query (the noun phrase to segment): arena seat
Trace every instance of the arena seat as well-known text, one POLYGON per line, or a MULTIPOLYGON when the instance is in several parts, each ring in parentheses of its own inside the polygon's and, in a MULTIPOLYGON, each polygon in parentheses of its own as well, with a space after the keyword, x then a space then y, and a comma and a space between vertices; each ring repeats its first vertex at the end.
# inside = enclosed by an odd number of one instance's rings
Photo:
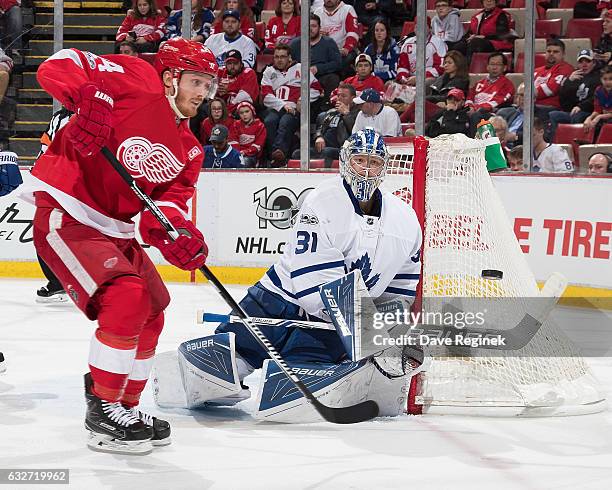
MULTIPOLYGON (((579 155, 579 147, 583 144, 592 144, 594 137, 594 131, 585 132, 583 124, 559 124, 554 136, 553 143, 562 144, 568 144, 572 145, 573 153, 575 155, 579 155)), ((576 167, 580 163, 575 161, 576 167)))
POLYGON ((140 53, 139 52, 138 57, 152 64, 154 63, 154 58, 155 60, 156 53, 140 53))
POLYGON ((554 19, 559 18, 562 20, 563 26, 562 30, 562 34, 564 34, 568 24, 569 20, 573 18, 573 9, 552 8, 546 10, 546 19, 554 19))
POLYGON ((591 46, 596 46, 603 32, 603 19, 599 18, 595 19, 575 19, 573 18, 568 21, 567 27, 565 32, 565 36, 570 39, 577 38, 591 38, 591 46))
MULTIPOLYGON (((518 60, 519 54, 524 53, 525 38, 521 39, 516 39, 514 42, 514 62, 515 72, 520 72, 516 67, 518 60)), ((546 40, 542 39, 535 39, 535 53, 544 53, 546 49, 546 40)))
POLYGON ((273 63, 273 54, 259 54, 256 56, 256 60, 255 71, 258 73, 262 73, 267 66, 273 63))
POLYGON ((602 126, 602 127, 596 141, 597 144, 612 144, 612 123, 607 123, 602 126))
MULTIPOLYGON (((517 74, 524 74, 524 51, 518 54, 516 59, 514 68, 513 72, 517 74)), ((536 68, 545 64, 545 53, 537 52, 535 55, 534 65, 536 68)))
POLYGON ((289 159, 287 163, 287 168, 296 169, 300 169, 301 167, 301 163, 299 159, 289 159))
POLYGON ((263 5, 263 9, 261 10, 275 10, 279 2, 278 0, 264 0, 263 5))
POLYGON ((266 23, 264 22, 256 22, 256 29, 255 27, 256 35, 257 39, 258 39, 263 42, 265 38, 266 28, 266 23))
POLYGON ((524 0, 511 0, 510 4, 510 8, 525 8, 526 6, 526 1, 524 0))
POLYGON ((563 24, 561 19, 536 19, 535 32, 536 38, 541 38, 548 39, 554 36, 558 37, 562 36, 561 35, 563 24))
POLYGON ((386 144, 390 146, 396 146, 414 142, 414 137, 410 136, 400 136, 398 137, 385 137, 384 139, 386 144))
POLYGON ((309 163, 309 169, 325 169, 325 161, 322 159, 311 159, 309 163))
POLYGON ((264 10, 261 12, 261 16, 260 20, 265 23, 267 24, 270 19, 276 15, 274 10, 264 10))
POLYGON ((574 9, 575 6, 578 1, 585 1, 583 0, 560 0, 558 4, 558 8, 565 9, 574 9))
POLYGON ((415 32, 416 26, 416 22, 414 21, 405 21, 402 28, 401 34, 401 38, 405 37, 406 36, 411 33, 415 32))
POLYGON ((505 8, 504 10, 514 18, 515 25, 514 29, 519 37, 525 37, 525 22, 526 12, 525 8, 505 8))
MULTIPOLYGON (((471 61, 469 68, 470 73, 487 73, 487 60, 491 53, 483 52, 477 52, 473 53, 471 61)), ((508 66, 508 70, 510 70, 512 66, 512 53, 504 53, 508 66)))
POLYGON ((612 142, 608 144, 605 144, 581 145, 579 149, 579 158, 581 166, 586 170, 588 170, 588 161, 593 154, 599 152, 603 152, 612 153, 612 142))

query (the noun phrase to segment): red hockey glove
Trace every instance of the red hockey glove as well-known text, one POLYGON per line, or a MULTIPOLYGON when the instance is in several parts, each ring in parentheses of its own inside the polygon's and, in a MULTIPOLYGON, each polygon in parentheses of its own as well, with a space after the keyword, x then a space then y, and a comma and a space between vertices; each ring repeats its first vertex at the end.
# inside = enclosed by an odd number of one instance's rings
POLYGON ((205 263, 208 253, 208 248, 201 233, 192 222, 177 217, 173 217, 171 222, 180 234, 176 241, 173 242, 167 234, 165 238, 154 243, 168 262, 177 267, 184 270, 194 270, 199 268, 205 263))
POLYGON ((112 122, 113 98, 103 89, 93 83, 87 83, 80 87, 78 97, 74 105, 76 114, 74 122, 66 128, 66 136, 80 153, 88 156, 98 153, 107 142, 111 134, 112 128, 112 122))

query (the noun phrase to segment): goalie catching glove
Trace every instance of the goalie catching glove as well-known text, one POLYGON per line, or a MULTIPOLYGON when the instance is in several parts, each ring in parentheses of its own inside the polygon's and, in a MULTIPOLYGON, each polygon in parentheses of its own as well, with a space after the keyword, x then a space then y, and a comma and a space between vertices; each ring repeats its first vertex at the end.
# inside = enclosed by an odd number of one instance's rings
POLYGON ((94 83, 86 83, 80 87, 78 96, 71 109, 75 112, 74 122, 66 128, 66 135, 79 152, 87 156, 97 154, 109 139, 112 131, 112 114, 114 102, 112 97, 105 90, 94 83))
POLYGON ((203 266, 207 258, 208 252, 208 248, 202 234, 195 226, 192 222, 178 216, 174 216, 169 220, 177 230, 179 234, 178 238, 173 242, 166 230, 160 229, 152 229, 149 233, 149 243, 159 249, 166 260, 171 264, 183 270, 194 270, 203 266))

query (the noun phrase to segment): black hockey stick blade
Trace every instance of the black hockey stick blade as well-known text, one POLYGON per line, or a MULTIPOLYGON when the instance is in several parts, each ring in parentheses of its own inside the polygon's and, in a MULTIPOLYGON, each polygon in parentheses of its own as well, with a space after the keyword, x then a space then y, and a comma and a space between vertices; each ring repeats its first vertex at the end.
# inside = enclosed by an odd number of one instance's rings
MULTIPOLYGON (((336 408, 327 406, 318 401, 314 395, 290 369, 284 360, 261 331, 252 321, 248 315, 229 293, 218 279, 207 266, 203 265, 199 270, 212 284, 230 308, 240 316, 242 323, 285 374, 324 419, 331 423, 344 424, 358 423, 369 420, 377 416, 379 412, 379 406, 373 401, 367 401, 352 406, 336 408)), ((102 153, 110 164, 169 234, 173 240, 177 235, 177 231, 155 203, 137 184, 134 179, 107 147, 102 147, 102 153)))

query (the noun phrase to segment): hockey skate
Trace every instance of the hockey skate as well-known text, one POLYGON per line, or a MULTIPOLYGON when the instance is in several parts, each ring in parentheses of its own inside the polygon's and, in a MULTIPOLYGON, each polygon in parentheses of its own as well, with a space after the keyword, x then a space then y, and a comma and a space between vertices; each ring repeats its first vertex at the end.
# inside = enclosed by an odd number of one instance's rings
POLYGON ((91 376, 88 372, 85 376, 85 392, 87 407, 85 423, 85 428, 90 431, 90 438, 87 444, 89 448, 95 451, 119 454, 129 454, 142 455, 149 454, 153 448, 151 441, 153 435, 153 429, 137 418, 132 411, 122 406, 120 402, 107 402, 97 397, 91 392, 92 384, 91 376))
POLYGON ((166 421, 141 411, 136 407, 132 407, 134 408, 128 409, 135 417, 153 430, 153 436, 151 439, 151 444, 155 447, 165 446, 171 444, 171 437, 170 439, 171 431, 170 424, 166 421))
POLYGON ((51 286, 51 282, 37 290, 36 302, 41 304, 58 303, 64 303, 68 301, 68 298, 65 289, 55 289, 51 286))
POLYGON ((0 374, 6 371, 6 365, 4 357, 2 352, 0 352, 0 374))

